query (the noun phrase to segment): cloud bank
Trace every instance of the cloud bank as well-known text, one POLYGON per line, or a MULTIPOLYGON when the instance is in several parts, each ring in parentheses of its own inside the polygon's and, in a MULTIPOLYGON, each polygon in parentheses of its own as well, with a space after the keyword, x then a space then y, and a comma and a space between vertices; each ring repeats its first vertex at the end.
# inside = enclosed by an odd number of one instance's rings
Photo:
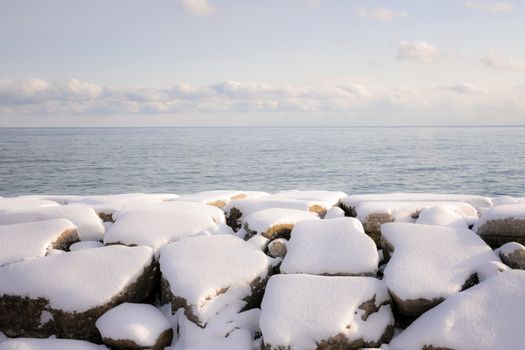
POLYGON ((394 21, 392 20, 407 18, 409 14, 405 11, 401 11, 384 8, 373 8, 357 7, 357 13, 360 17, 371 20, 385 22, 394 21))
POLYGON ((514 11, 514 7, 511 3, 503 2, 495 2, 491 3, 482 1, 465 1, 465 7, 471 9, 489 13, 503 13, 510 12, 514 11))
POLYGON ((415 41, 409 42, 405 41, 401 41, 398 46, 398 50, 396 58, 399 60, 410 60, 417 61, 423 63, 432 63, 436 57, 439 53, 438 49, 433 45, 425 41, 415 41))

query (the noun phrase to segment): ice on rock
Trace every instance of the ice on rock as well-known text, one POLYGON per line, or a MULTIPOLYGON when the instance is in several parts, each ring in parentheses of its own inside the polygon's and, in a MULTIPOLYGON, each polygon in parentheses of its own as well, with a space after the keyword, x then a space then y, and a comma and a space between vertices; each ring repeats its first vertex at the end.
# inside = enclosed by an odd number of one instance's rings
POLYGON ((520 202, 513 204, 499 205, 492 208, 483 213, 475 229, 480 236, 490 245, 493 247, 498 247, 509 242, 517 242, 521 244, 525 244, 525 202, 520 202))
POLYGON ((77 232, 81 240, 98 240, 102 239, 105 231, 102 221, 93 209, 85 205, 71 204, 70 205, 45 207, 29 209, 24 209, 0 212, 0 225, 5 225, 63 218, 70 220, 73 224, 77 226, 77 232))
POLYGON ((151 247, 157 251, 164 245, 180 239, 198 234, 205 230, 210 229, 216 225, 210 216, 204 214, 183 212, 185 213, 142 210, 128 211, 124 215, 119 215, 116 221, 108 230, 104 238, 104 244, 144 245, 151 247))
POLYGON ((103 243, 99 241, 82 241, 73 244, 69 247, 70 251, 76 251, 88 249, 103 247, 103 243))
POLYGON ((333 219, 303 221, 295 225, 292 231, 290 240, 287 245, 287 252, 280 267, 281 272, 286 274, 299 273, 322 275, 373 275, 377 272, 379 258, 375 244, 372 239, 365 234, 361 223, 356 218, 339 218, 333 219))
POLYGON ((310 220, 319 220, 318 216, 309 212, 301 210, 276 208, 271 208, 255 212, 245 217, 243 220, 247 238, 254 236, 252 235, 260 234, 270 239, 289 235, 294 225, 301 221, 310 220))
POLYGON ((14 339, 10 339, 0 343, 0 350, 108 350, 107 346, 94 344, 86 341, 78 340, 56 339, 45 339, 23 338, 18 338, 14 339))
POLYGON ((160 254, 160 267, 162 275, 162 301, 171 303, 174 312, 183 306, 186 315, 190 320, 202 326, 206 324, 215 314, 229 304, 242 302, 243 306, 249 307, 258 301, 273 261, 258 248, 236 236, 230 235, 214 235, 193 237, 178 241, 167 245, 162 248, 160 254))
POLYGON ((43 337, 55 334, 59 337, 89 340, 98 340, 99 336, 94 324, 98 317, 112 307, 126 301, 134 302, 141 300, 150 295, 153 285, 155 267, 152 248, 146 247, 128 247, 115 245, 93 249, 89 249, 28 260, 0 267, 0 330, 9 335, 19 335, 22 329, 24 335, 43 337), (41 324, 41 314, 45 311, 52 315, 45 324, 41 324))
POLYGON ((509 242, 500 247, 496 252, 504 263, 512 268, 525 270, 525 247, 521 244, 514 242, 509 242))
POLYGON ((381 225, 383 251, 386 258, 390 258, 384 271, 384 280, 400 313, 411 316, 417 316, 439 303, 451 295, 458 292, 474 283, 477 279, 476 272, 478 267, 489 262, 500 262, 499 259, 484 241, 473 232, 465 228, 456 228, 404 223, 390 223, 381 225))
POLYGON ((173 337, 173 331, 169 321, 160 310, 151 305, 147 304, 123 303, 111 309, 101 316, 96 322, 96 326, 100 333, 105 344, 113 348, 126 348, 141 349, 146 348, 156 350, 164 349, 164 347, 170 345, 173 337))
POLYGON ((467 222, 465 220, 461 215, 450 209, 446 207, 442 206, 437 206, 429 208, 422 209, 416 221, 417 224, 433 225, 438 226, 448 226, 455 227, 468 228, 467 222))
POLYGON ((298 275, 275 275, 270 278, 263 298, 260 325, 265 348, 269 350, 287 349, 296 350, 319 349, 360 349, 364 347, 376 347, 390 340, 393 333, 394 321, 390 305, 390 297, 387 289, 382 281, 371 277, 362 277, 298 275))
POLYGON ((525 288, 525 271, 517 270, 510 270, 487 280, 463 292, 455 294, 436 307, 426 312, 391 342, 389 346, 390 350, 450 349, 474 350, 483 349, 525 349, 525 338, 523 334, 523 315, 525 308, 525 300, 522 295, 525 288))
POLYGON ((35 198, 20 197, 8 198, 0 198, 0 213, 6 211, 27 210, 31 210, 31 209, 48 207, 59 206, 59 204, 52 201, 35 198))
POLYGON ((64 219, 55 219, 44 221, 0 226, 0 266, 27 259, 46 256, 50 249, 66 249, 73 243, 79 240, 76 230, 76 226, 68 220, 64 219))

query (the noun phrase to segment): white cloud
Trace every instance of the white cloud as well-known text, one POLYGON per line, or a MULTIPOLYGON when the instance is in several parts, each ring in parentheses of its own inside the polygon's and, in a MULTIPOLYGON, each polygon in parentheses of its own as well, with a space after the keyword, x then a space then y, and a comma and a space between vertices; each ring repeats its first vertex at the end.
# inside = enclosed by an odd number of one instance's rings
POLYGON ((506 69, 510 70, 521 71, 525 70, 525 61, 509 56, 507 56, 498 51, 493 51, 482 58, 482 62, 488 67, 493 68, 506 69))
POLYGON ((207 0, 181 0, 181 4, 186 10, 192 14, 200 16, 208 16, 214 14, 216 11, 215 7, 210 4, 207 0))
POLYGON ((401 41, 398 47, 397 60, 413 60, 424 63, 432 63, 439 52, 437 48, 433 45, 425 41, 415 41, 409 42, 405 41, 401 41))
POLYGON ((486 91, 482 88, 474 84, 468 83, 464 82, 466 83, 462 83, 450 85, 445 88, 451 91, 468 94, 478 93, 482 93, 486 91))
POLYGON ((405 11, 401 11, 384 8, 372 8, 358 7, 357 10, 358 15, 363 18, 378 21, 386 22, 391 21, 397 19, 407 18, 409 14, 405 11))
POLYGON ((465 7, 476 10, 484 12, 493 13, 501 13, 510 12, 514 11, 514 7, 511 3, 503 2, 498 2, 490 3, 482 1, 465 1, 465 7))

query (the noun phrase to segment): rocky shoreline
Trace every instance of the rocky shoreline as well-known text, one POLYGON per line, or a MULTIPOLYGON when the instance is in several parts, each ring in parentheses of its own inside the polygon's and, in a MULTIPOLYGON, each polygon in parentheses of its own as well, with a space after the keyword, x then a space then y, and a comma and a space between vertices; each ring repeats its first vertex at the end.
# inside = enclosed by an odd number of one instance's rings
POLYGON ((523 330, 525 303, 522 296, 525 283, 525 197, 490 197, 472 195, 411 193, 349 195, 343 192, 290 190, 274 193, 221 190, 182 195, 140 193, 102 196, 34 195, 0 199, 0 350, 80 349, 265 350, 352 349, 525 349, 523 330))

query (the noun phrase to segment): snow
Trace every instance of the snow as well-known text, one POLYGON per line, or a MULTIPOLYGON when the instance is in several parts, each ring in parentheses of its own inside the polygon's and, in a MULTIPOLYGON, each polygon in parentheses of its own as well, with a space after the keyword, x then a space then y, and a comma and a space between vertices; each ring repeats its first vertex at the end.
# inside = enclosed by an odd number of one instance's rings
POLYGON ((160 260, 160 268, 163 276, 169 283, 174 296, 184 298, 191 309, 192 313, 198 318, 201 324, 206 324, 214 314, 230 303, 243 299, 251 294, 250 283, 266 277, 272 260, 255 247, 236 236, 230 235, 217 235, 193 237, 169 244, 161 249, 160 260))
POLYGON ((45 256, 47 252, 55 241, 66 232, 76 230, 76 226, 68 220, 64 219, 54 219, 45 221, 8 225, 0 226, 0 266, 22 260, 45 256))
POLYGON ((229 334, 226 338, 218 339, 209 339, 197 345, 186 348, 185 350, 251 350, 253 341, 252 338, 247 330, 241 329, 239 330, 235 330, 229 334))
POLYGON ((525 246, 519 243, 515 242, 510 242, 503 245, 495 251, 495 253, 504 256, 508 257, 509 256, 516 251, 520 250, 524 250, 525 252, 525 246))
POLYGON ((390 291, 403 300, 446 298, 452 294, 460 291, 462 287, 469 277, 476 272, 476 266, 492 261, 500 262, 500 260, 478 235, 467 229, 403 223, 388 223, 381 226, 382 236, 394 250, 393 254, 384 271, 384 280, 390 291))
POLYGON ((162 246, 166 244, 183 238, 201 233, 204 230, 214 227, 215 223, 210 216, 204 214, 184 212, 185 213, 141 210, 131 211, 119 216, 115 222, 108 230, 104 238, 104 244, 116 243, 128 245, 145 245, 151 247, 156 251, 162 246))
POLYGON ((476 268, 476 271, 478 278, 479 281, 482 282, 497 275, 502 272, 509 270, 508 266, 500 262, 495 261, 491 261, 480 265, 476 268))
POLYGON ((22 338, 17 338, 0 342, 0 350, 108 350, 108 348, 103 345, 99 345, 79 340, 53 339, 44 339, 22 338))
POLYGON ((328 274, 333 275, 337 274, 350 275, 376 274, 379 259, 374 241, 364 233, 362 224, 356 218, 337 218, 333 219, 303 221, 295 225, 292 231, 290 240, 287 245, 287 252, 280 267, 281 273, 289 273, 328 274))
POLYGON ((351 341, 361 339, 366 341, 375 342, 380 339, 386 328, 394 323, 390 305, 384 305, 379 308, 378 312, 372 313, 363 321, 364 310, 359 308, 363 303, 372 300, 375 296, 375 304, 379 305, 389 301, 389 295, 386 287, 382 281, 369 277, 335 277, 304 275, 276 275, 271 277, 267 285, 263 300, 260 321, 261 330, 265 344, 273 349, 289 348, 293 350, 315 349, 320 341, 325 340, 337 335, 343 335, 351 341))
POLYGON ((76 251, 88 249, 97 248, 104 246, 102 245, 104 244, 99 241, 82 241, 73 244, 69 247, 70 251, 76 251))
POLYGON ((276 199, 293 199, 300 200, 317 201, 321 201, 331 203, 330 207, 331 206, 336 205, 341 199, 346 197, 348 195, 346 193, 338 191, 312 190, 308 191, 293 190, 283 191, 270 195, 271 198, 276 199))
POLYGON ((218 207, 222 207, 223 206, 232 200, 239 199, 244 199, 245 195, 243 191, 220 190, 215 190, 213 191, 208 191, 200 192, 193 194, 187 194, 181 196, 180 200, 185 201, 193 201, 198 202, 204 204, 214 205, 218 207))
POLYGON ((301 221, 310 220, 319 220, 318 216, 312 213, 305 211, 292 209, 270 208, 271 209, 266 209, 255 212, 243 218, 242 221, 245 225, 246 229, 263 235, 273 227, 280 225, 294 225, 301 221))
POLYGON ((328 202, 313 200, 291 199, 273 198, 270 196, 258 199, 233 200, 222 209, 228 214, 232 208, 238 209, 244 217, 258 211, 275 208, 292 209, 306 211, 313 211, 314 209, 321 208, 324 210, 328 210, 332 205, 328 202))
POLYGON ((513 204, 499 205, 491 208, 481 215, 478 225, 479 228, 489 221, 509 219, 521 220, 525 220, 525 202, 519 202, 513 204))
POLYGON ((130 205, 134 203, 155 202, 159 202, 176 199, 180 196, 173 194, 155 194, 133 193, 128 194, 104 195, 79 197, 70 199, 67 203, 73 203, 86 205, 95 209, 97 213, 103 213, 110 214, 117 211, 126 205, 130 205))
POLYGON ((343 217, 345 216, 345 213, 341 208, 337 207, 333 207, 329 209, 328 210, 324 218, 326 219, 330 219, 334 218, 343 217))
POLYGON ((487 280, 463 292, 454 295, 424 314, 390 343, 390 350, 420 350, 426 345, 431 345, 435 348, 444 348, 468 350, 487 349, 525 349, 525 337, 523 337, 523 310, 525 310, 525 300, 522 295, 525 288, 525 271, 515 270, 510 270, 487 280))
POLYGON ((130 204, 125 206, 115 213, 113 215, 113 219, 117 220, 121 216, 126 214, 127 212, 141 210, 174 213, 180 213, 178 214, 186 213, 207 215, 211 218, 218 224, 225 224, 225 216, 223 211, 216 207, 200 203, 175 200, 177 201, 168 201, 157 203, 147 202, 149 203, 138 203, 130 204))
POLYGON ((0 212, 0 225, 4 225, 37 221, 41 221, 60 218, 68 219, 77 226, 77 232, 81 240, 98 240, 103 238, 105 230, 101 220, 93 209, 87 206, 74 204, 69 205, 45 207, 39 208, 14 210, 6 212, 0 212))
POLYGON ((129 340, 142 347, 153 347, 161 334, 171 328, 171 324, 161 312, 153 306, 148 304, 124 303, 111 309, 101 316, 96 322, 96 326, 103 338, 108 338, 114 340, 129 340))
MULTIPOLYGON (((424 209, 434 207, 438 204, 435 202, 419 202, 415 201, 409 202, 402 202, 386 201, 384 202, 367 202, 361 205, 356 208, 357 217, 361 222, 366 221, 369 215, 378 214, 386 214, 392 216, 396 222, 413 222, 416 220, 412 217, 424 209)), ((447 209, 459 215, 468 222, 473 222, 478 220, 478 214, 476 209, 469 204, 460 202, 440 202, 439 206, 447 209)))
POLYGON ((21 210, 25 210, 37 208, 51 207, 60 205, 57 203, 52 201, 33 198, 16 197, 14 198, 0 198, 0 212, 7 211, 21 210))
MULTIPOLYGON (((348 208, 354 208, 364 204, 367 202, 385 202, 389 201, 394 202, 418 202, 422 201, 427 202, 464 202, 469 204, 478 209, 492 206, 492 202, 490 198, 476 195, 450 194, 415 193, 391 193, 387 194, 370 194, 352 195, 341 199, 341 203, 348 208)), ((439 204, 434 203, 434 206, 439 204)))
POLYGON ((0 268, 0 295, 26 296, 33 299, 42 298, 49 300, 49 306, 54 309, 58 309, 68 312, 82 312, 107 303, 127 286, 135 281, 143 272, 144 268, 152 263, 153 251, 147 247, 128 247, 116 245, 94 249, 90 249, 38 258, 4 266, 0 268))
POLYGON ((440 226, 446 226, 455 227, 468 228, 467 222, 465 220, 461 215, 446 207, 442 206, 435 206, 437 207, 426 208, 421 211, 417 220, 416 221, 417 224, 422 224, 440 226))

